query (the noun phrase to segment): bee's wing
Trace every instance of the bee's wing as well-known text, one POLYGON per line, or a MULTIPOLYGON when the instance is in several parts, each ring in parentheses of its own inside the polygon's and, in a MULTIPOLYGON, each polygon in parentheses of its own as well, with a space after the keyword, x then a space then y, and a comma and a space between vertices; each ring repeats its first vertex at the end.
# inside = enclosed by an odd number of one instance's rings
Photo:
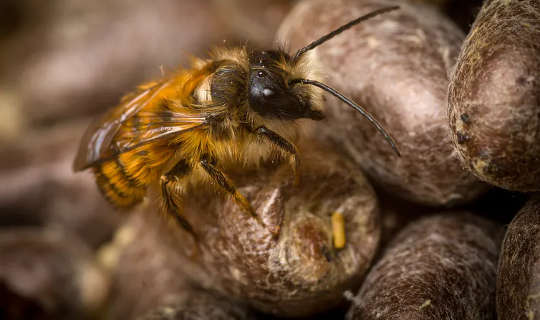
POLYGON ((151 142, 160 141, 203 124, 206 119, 199 114, 190 112, 185 108, 179 109, 187 112, 176 112, 159 106, 165 98, 174 93, 173 81, 164 81, 143 87, 137 92, 122 99, 121 104, 90 125, 83 136, 73 167, 75 171, 83 170, 96 164, 110 159, 120 154, 151 142), (137 119, 135 124, 133 118, 137 119))

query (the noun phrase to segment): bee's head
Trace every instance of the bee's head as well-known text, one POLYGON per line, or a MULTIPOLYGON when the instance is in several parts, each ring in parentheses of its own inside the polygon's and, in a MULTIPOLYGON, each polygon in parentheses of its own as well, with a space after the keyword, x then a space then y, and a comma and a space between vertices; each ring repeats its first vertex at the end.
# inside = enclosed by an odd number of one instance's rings
POLYGON ((283 51, 279 50, 264 51, 254 50, 249 53, 248 101, 251 108, 262 117, 269 118, 276 118, 286 120, 292 120, 300 118, 307 118, 318 120, 323 119, 323 114, 318 110, 313 109, 313 102, 311 90, 305 86, 296 86, 289 83, 291 76, 284 66, 291 65, 291 57, 283 51))
POLYGON ((399 157, 399 152, 393 139, 373 116, 356 103, 339 92, 325 84, 314 79, 309 79, 310 75, 302 71, 302 63, 308 59, 305 53, 315 48, 361 22, 384 13, 398 9, 398 6, 389 6, 370 12, 347 23, 323 36, 297 51, 292 58, 282 50, 268 51, 252 51, 249 56, 248 100, 250 107, 262 117, 288 119, 309 118, 319 120, 324 117, 320 111, 313 109, 312 103, 316 100, 312 88, 317 87, 331 94, 359 112, 370 121, 377 130, 382 134, 399 157))

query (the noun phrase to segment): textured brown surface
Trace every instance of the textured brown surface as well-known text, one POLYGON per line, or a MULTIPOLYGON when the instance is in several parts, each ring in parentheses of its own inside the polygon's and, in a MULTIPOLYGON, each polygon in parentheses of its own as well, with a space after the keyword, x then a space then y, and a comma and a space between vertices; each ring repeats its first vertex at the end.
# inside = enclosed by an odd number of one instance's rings
POLYGON ((535 195, 522 209, 509 225, 503 242, 499 264, 497 283, 497 313, 500 319, 531 320, 540 318, 540 195, 535 195))
MULTIPOLYGON (((255 308, 278 315, 293 316, 308 315, 331 308, 342 300, 342 291, 357 286, 369 266, 378 245, 380 229, 376 197, 363 175, 347 163, 337 159, 330 154, 302 160, 301 183, 297 188, 291 186, 290 170, 285 167, 270 175, 261 170, 258 175, 232 172, 231 176, 250 201, 266 226, 261 226, 229 200, 223 201, 214 193, 198 187, 197 192, 188 192, 191 198, 187 201, 185 215, 199 236, 199 246, 195 245, 191 236, 174 225, 165 226, 151 205, 141 210, 145 213, 133 218, 133 242, 125 247, 125 251, 142 250, 135 262, 143 268, 152 268, 162 277, 166 277, 168 286, 177 285, 174 276, 183 273, 193 283, 231 298, 245 301, 255 308), (333 249, 330 218, 334 211, 340 211, 345 216, 347 243, 344 249, 337 251, 333 249), (163 256, 160 266, 151 266, 149 258, 155 255, 163 256)), ((157 274, 148 270, 134 272, 127 276, 126 286, 120 285, 116 296, 128 295, 156 282, 154 278, 157 274)), ((119 261, 129 266, 134 263, 133 259, 120 257, 119 261)), ((147 290, 146 296, 136 298, 148 301, 153 294, 147 290)))
POLYGON ((521 191, 540 191, 540 4, 537 0, 519 1, 494 1, 487 1, 479 14, 465 43, 449 88, 449 114, 454 143, 464 164, 480 179, 504 188, 521 191))
MULTIPOLYGON (((432 8, 400 2, 400 9, 366 21, 315 49, 317 58, 328 77, 327 83, 337 88, 371 112, 397 140, 397 144, 402 154, 401 158, 396 157, 381 135, 358 113, 329 95, 324 109, 328 117, 324 126, 320 125, 314 135, 322 136, 320 127, 327 127, 326 135, 345 150, 383 188, 403 198, 430 205, 449 205, 470 201, 486 188, 462 168, 452 147, 446 111, 446 97, 449 73, 453 65, 464 35, 454 24, 432 8)), ((366 13, 396 3, 389 1, 329 1, 316 0, 301 2, 285 20, 278 34, 293 49, 297 49, 340 25, 366 13)))
POLYGON ((90 250, 83 243, 68 235, 53 229, 46 230, 37 228, 20 228, 16 230, 0 230, 0 298, 0 319, 89 319, 101 304, 107 293, 108 287, 108 280, 102 270, 95 264, 90 250))
POLYGON ((501 228, 490 221, 468 214, 453 212, 414 221, 406 228, 389 244, 382 257, 369 273, 357 296, 352 298, 353 305, 347 316, 348 319, 360 319, 364 320, 375 319, 438 319, 472 320, 495 319, 495 289, 497 258, 502 232, 501 228))

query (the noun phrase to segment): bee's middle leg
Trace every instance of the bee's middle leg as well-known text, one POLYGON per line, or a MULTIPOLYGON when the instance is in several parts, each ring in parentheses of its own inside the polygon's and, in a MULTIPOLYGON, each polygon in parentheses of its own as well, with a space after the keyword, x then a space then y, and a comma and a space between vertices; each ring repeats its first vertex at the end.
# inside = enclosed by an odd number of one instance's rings
POLYGON ((223 172, 218 169, 207 159, 203 158, 200 162, 201 166, 216 183, 226 191, 233 196, 233 198, 238 205, 246 212, 256 219, 260 223, 262 224, 262 222, 249 202, 236 188, 232 182, 223 172))
POLYGON ((172 169, 160 178, 160 183, 163 202, 163 208, 165 213, 173 217, 179 225, 193 236, 197 242, 198 237, 191 224, 181 214, 182 209, 178 204, 179 201, 184 192, 183 190, 184 186, 182 179, 191 169, 185 162, 181 161, 172 169))

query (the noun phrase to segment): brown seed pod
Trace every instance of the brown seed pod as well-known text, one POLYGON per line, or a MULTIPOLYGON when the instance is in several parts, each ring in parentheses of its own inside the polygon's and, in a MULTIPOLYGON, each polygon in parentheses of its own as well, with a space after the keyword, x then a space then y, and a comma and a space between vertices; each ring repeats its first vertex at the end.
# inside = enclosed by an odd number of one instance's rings
POLYGON ((540 191, 540 4, 537 0, 517 1, 490 0, 486 1, 474 24, 470 33, 465 42, 449 87, 449 114, 454 144, 464 164, 480 179, 503 188, 520 191, 540 191))
POLYGON ((100 308, 107 293, 109 283, 104 271, 95 264, 90 250, 75 237, 52 229, 48 230, 37 228, 21 228, 14 230, 0 230, 0 319, 87 319, 100 308))
MULTIPOLYGON (((117 290, 117 296, 138 292, 133 286, 140 288, 143 284, 156 283, 153 279, 159 274, 169 287, 176 285, 174 276, 181 274, 200 286, 232 299, 243 301, 260 310, 282 316, 306 316, 331 308, 343 300, 342 291, 356 286, 370 265, 379 242, 380 228, 375 194, 359 170, 352 169, 350 164, 326 153, 315 158, 301 159, 300 186, 292 186, 291 171, 285 167, 271 174, 263 170, 247 175, 243 169, 239 174, 228 171, 229 175, 249 200, 265 225, 263 226, 244 212, 231 200, 222 200, 214 192, 199 188, 188 192, 190 198, 185 201, 184 216, 194 227, 198 240, 196 245, 191 235, 174 225, 165 226, 154 208, 147 207, 144 214, 133 219, 144 220, 133 227, 133 241, 124 248, 145 247, 144 254, 136 254, 134 259, 120 257, 121 265, 139 264, 145 265, 152 256, 162 256, 162 268, 157 272, 131 272, 127 278, 129 285, 117 290), (333 247, 331 217, 334 212, 341 212, 345 221, 346 245, 339 251, 333 247)), ((138 295, 138 299, 147 300, 152 298, 138 295)))
POLYGON ((540 206, 540 195, 535 195, 516 216, 508 227, 502 246, 499 264, 497 283, 497 313, 500 319, 536 319, 540 313, 540 206))
MULTIPOLYGON (((448 75, 457 55, 464 35, 455 25, 433 8, 400 2, 400 9, 369 20, 347 31, 314 50, 322 69, 329 76, 327 82, 343 92, 371 112, 396 139, 402 157, 398 158, 371 125, 358 113, 329 96, 325 104, 326 123, 318 124, 312 135, 319 137, 324 136, 333 141, 336 146, 341 147, 383 188, 406 199, 429 205, 449 205, 465 202, 474 198, 487 188, 462 168, 452 147, 446 111, 448 75)), ((344 0, 336 2, 315 0, 301 2, 284 21, 278 34, 293 49, 300 47, 334 28, 363 14, 396 3, 382 0, 344 0)))
POLYGON ((351 297, 353 304, 346 319, 361 319, 365 320, 376 319, 449 319, 472 320, 495 319, 495 287, 497 258, 502 231, 500 227, 491 222, 469 214, 455 212, 421 219, 413 222, 407 227, 388 245, 379 261, 368 274, 357 296, 351 297))

